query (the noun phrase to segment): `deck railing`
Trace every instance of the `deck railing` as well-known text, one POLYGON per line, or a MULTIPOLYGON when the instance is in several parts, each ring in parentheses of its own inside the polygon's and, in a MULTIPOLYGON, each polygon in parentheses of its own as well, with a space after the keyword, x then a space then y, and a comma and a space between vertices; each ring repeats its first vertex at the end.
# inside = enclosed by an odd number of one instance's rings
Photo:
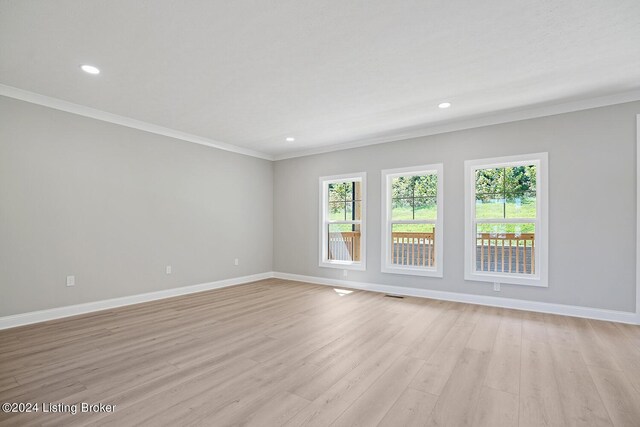
POLYGON ((328 250, 329 260, 352 261, 360 261, 360 241, 361 233, 358 231, 352 231, 350 232, 339 232, 329 233, 328 246, 328 250))
POLYGON ((512 273, 535 274, 535 233, 478 233, 477 237, 476 252, 476 270, 479 271, 512 273))
MULTIPOLYGON (((476 240, 476 271, 535 274, 535 233, 530 233, 478 233, 476 240)), ((430 267, 435 266, 435 233, 392 232, 392 245, 391 260, 393 264, 412 266, 421 266, 430 267)), ((360 261, 360 231, 329 233, 328 252, 330 260, 360 261)))
POLYGON ((408 232, 392 232, 392 245, 391 260, 393 264, 412 266, 419 266, 430 267, 435 266, 435 248, 434 244, 435 232, 428 233, 408 232))
MULTIPOLYGON (((395 264, 415 266, 425 266, 430 267, 435 265, 434 233, 394 232, 392 235, 392 262, 395 264)), ((329 234, 328 245, 329 260, 346 260, 360 261, 360 232, 337 232, 329 234)))

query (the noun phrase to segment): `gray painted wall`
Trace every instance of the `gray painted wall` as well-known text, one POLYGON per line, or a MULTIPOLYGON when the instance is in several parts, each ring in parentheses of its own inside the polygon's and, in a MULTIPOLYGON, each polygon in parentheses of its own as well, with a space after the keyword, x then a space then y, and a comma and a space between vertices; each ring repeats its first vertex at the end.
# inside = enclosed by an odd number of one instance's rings
POLYGON ((367 271, 348 271, 348 280, 474 294, 499 296, 545 302, 627 311, 635 311, 636 166, 635 157, 636 114, 640 113, 640 101, 578 112, 473 129, 275 162, 274 237, 274 271, 338 279, 343 279, 342 270, 318 267, 318 227, 319 215, 318 176, 367 171, 367 217, 367 271), (491 283, 465 281, 463 268, 464 248, 464 160, 538 152, 549 152, 550 209, 549 214, 550 243, 549 288, 503 285, 500 293, 493 292, 491 283), (385 169, 444 162, 444 279, 387 274, 380 273, 381 170, 385 169))
POLYGON ((270 271, 272 267, 273 232, 273 163, 91 119, 7 98, 0 96, 0 316, 148 292, 270 271), (76 287, 66 287, 66 275, 76 275, 76 287), (173 265, 173 275, 165 275, 165 265, 173 265), (241 258, 239 267, 232 264, 235 257, 241 258))
POLYGON ((318 268, 318 176, 364 171, 368 173, 368 203, 367 272, 348 271, 348 280, 629 311, 633 311, 635 299, 635 115, 640 113, 640 101, 626 104, 275 162, 252 158, 0 97, 0 316, 136 294, 270 271, 343 279, 342 270, 318 268), (493 293, 490 284, 463 280, 464 217, 463 160, 534 152, 549 151, 550 205, 550 244, 549 289, 503 285, 501 293, 493 293), (380 170, 443 161, 445 168, 445 216, 444 279, 380 274, 380 170), (65 287, 66 275, 76 275, 77 286, 65 287), (165 275, 165 265, 173 265, 173 275, 165 275), (240 258, 240 266, 233 266, 233 258, 240 258))

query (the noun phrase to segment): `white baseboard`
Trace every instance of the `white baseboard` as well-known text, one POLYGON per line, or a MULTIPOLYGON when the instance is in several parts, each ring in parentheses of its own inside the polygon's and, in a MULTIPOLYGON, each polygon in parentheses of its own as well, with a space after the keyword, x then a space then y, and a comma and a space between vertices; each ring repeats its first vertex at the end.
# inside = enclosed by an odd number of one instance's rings
POLYGON ((539 312, 610 321, 632 324, 640 324, 640 317, 636 313, 576 306, 522 300, 506 298, 458 293, 378 284, 325 278, 277 272, 266 272, 257 274, 183 287, 87 303, 0 317, 0 330, 108 309, 189 294, 247 283, 270 278, 277 278, 330 286, 335 286, 391 294, 426 298, 539 312))
POLYGON ((274 277, 274 272, 266 272, 257 274, 182 287, 169 289, 153 292, 128 296, 92 302, 50 309, 0 317, 0 330, 30 324, 72 316, 129 305, 173 297, 232 286, 256 281, 274 277))
POLYGON ((531 301, 507 298, 459 293, 369 283, 325 278, 277 272, 273 272, 275 278, 305 282, 316 284, 341 287, 407 296, 418 297, 506 308, 586 318, 632 324, 640 324, 640 319, 636 313, 568 305, 531 301))

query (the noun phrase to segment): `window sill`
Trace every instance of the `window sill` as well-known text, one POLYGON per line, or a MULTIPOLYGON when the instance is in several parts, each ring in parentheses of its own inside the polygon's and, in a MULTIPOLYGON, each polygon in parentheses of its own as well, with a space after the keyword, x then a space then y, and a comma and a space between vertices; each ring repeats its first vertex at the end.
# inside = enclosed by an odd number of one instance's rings
POLYGON ((549 287, 546 278, 534 277, 518 277, 511 275, 491 274, 469 273, 465 273, 465 280, 467 281, 488 282, 504 284, 538 287, 549 287))
POLYGON ((366 271, 366 266, 365 262, 357 262, 335 261, 323 261, 319 263, 319 267, 332 268, 349 270, 366 271))
POLYGON ((444 274, 436 269, 422 268, 398 267, 384 266, 380 269, 382 273, 393 274, 410 275, 426 277, 431 277, 442 278, 444 274))

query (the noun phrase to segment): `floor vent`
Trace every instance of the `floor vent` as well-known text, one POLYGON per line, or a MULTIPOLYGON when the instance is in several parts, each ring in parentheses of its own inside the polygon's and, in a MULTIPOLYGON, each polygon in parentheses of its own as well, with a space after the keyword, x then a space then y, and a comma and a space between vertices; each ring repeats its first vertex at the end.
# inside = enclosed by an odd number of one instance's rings
POLYGON ((405 297, 400 295, 385 294, 385 297, 395 298, 402 299, 405 297))

